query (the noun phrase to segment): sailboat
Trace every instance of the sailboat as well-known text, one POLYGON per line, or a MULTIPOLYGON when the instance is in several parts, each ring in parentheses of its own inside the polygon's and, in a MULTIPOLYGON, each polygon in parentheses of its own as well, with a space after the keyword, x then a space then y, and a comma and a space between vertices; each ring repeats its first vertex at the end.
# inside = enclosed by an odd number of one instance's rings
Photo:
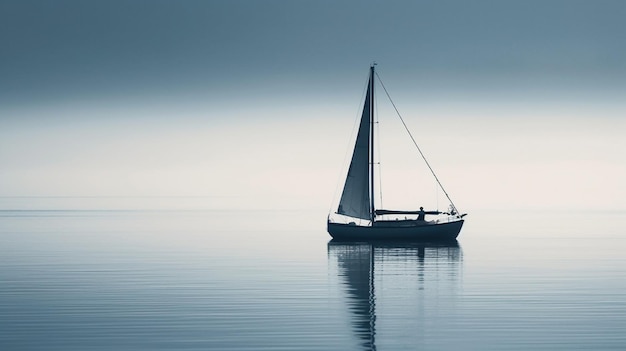
MULTIPOLYGON (((334 239, 343 240, 417 240, 440 241, 455 240, 459 234, 464 222, 463 217, 467 214, 460 214, 409 131, 406 129, 431 173, 450 203, 448 211, 416 209, 402 210, 376 209, 375 196, 375 174, 374 170, 375 160, 374 134, 375 128, 374 108, 375 80, 375 63, 370 66, 368 86, 353 153, 340 200, 336 211, 327 217, 327 231, 334 239), (426 215, 438 217, 426 221, 426 215)), ((405 129, 406 125, 398 113, 405 129)))

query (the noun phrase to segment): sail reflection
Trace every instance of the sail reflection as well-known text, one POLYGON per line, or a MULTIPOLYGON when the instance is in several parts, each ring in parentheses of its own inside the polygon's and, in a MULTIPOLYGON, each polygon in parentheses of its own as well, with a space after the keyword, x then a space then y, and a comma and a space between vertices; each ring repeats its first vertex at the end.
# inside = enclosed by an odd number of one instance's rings
MULTIPOLYGON (((381 316, 380 310, 386 311, 384 315, 386 325, 396 332, 401 329, 412 328, 420 329, 428 322, 423 319, 430 303, 439 304, 438 293, 448 297, 455 296, 459 286, 462 264, 462 251, 457 241, 442 243, 375 242, 359 243, 338 242, 332 239, 328 244, 328 253, 330 268, 336 267, 339 279, 345 288, 352 327, 359 341, 361 348, 365 350, 376 350, 376 337, 387 337, 392 335, 383 335, 377 324, 377 315, 381 316)), ((419 333, 419 330, 404 330, 413 333, 419 333)))

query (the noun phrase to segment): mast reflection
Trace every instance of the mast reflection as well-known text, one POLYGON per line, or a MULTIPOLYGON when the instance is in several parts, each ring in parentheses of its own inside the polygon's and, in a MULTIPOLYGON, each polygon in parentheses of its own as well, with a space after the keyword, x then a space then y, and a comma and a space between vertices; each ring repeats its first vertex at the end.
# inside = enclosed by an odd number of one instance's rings
POLYGON ((459 279, 462 262, 462 251, 457 241, 443 243, 377 242, 339 242, 332 239, 328 244, 328 259, 336 262, 337 274, 345 288, 353 329, 363 350, 376 350, 377 324, 377 303, 381 308, 385 302, 397 305, 394 307, 403 308, 400 302, 403 298, 419 309, 420 302, 407 295, 423 294, 423 289, 431 285, 438 289, 455 289, 459 279), (399 296, 388 292, 400 289, 399 296), (382 300, 386 292, 389 296, 382 300), (406 289, 408 283, 411 289, 406 289))

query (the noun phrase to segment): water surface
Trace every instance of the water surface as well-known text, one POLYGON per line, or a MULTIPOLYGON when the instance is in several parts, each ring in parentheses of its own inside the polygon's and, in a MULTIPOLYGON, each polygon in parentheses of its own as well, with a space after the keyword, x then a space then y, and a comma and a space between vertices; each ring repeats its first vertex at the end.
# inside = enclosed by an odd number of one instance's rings
POLYGON ((0 215, 0 350, 154 350, 366 350, 463 349, 467 350, 588 349, 620 350, 626 348, 626 246, 625 213, 512 212, 471 213, 457 243, 443 245, 424 243, 336 243, 324 231, 325 212, 321 210, 211 210, 125 209, 117 210, 45 208, 16 210, 5 203, 0 215))

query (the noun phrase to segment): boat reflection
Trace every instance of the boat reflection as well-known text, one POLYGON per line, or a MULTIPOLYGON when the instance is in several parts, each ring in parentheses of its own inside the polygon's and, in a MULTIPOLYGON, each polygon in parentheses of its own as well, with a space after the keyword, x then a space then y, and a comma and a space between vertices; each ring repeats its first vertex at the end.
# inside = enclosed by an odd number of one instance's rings
MULTIPOLYGON (((387 325, 397 332, 402 328, 406 329, 409 325, 420 329, 427 321, 407 321, 403 315, 407 313, 409 318, 422 318, 429 303, 438 303, 436 295, 443 292, 447 296, 454 295, 458 287, 462 261, 462 251, 457 241, 443 243, 373 242, 339 242, 332 239, 328 244, 329 267, 336 268, 340 282, 345 288, 352 327, 359 340, 361 348, 365 350, 376 350, 377 326, 377 309, 383 309, 390 312, 385 315, 387 325)), ((414 329, 407 332, 419 332, 414 329)))

